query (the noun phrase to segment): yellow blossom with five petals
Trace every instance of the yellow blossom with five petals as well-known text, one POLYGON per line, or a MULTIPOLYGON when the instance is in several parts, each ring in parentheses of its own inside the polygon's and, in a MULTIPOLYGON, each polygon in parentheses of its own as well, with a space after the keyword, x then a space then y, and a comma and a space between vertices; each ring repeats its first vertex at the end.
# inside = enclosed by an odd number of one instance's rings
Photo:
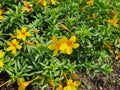
POLYGON ((22 2, 24 3, 24 8, 23 6, 22 10, 26 10, 27 12, 31 12, 32 10, 32 4, 30 4, 26 1, 22 2))
POLYGON ((28 28, 24 27, 20 30, 16 30, 17 34, 18 34, 17 37, 19 39, 23 39, 21 40, 25 41, 27 36, 30 36, 30 32, 25 32, 28 30, 26 29, 28 28))
POLYGON ((61 41, 65 42, 61 44, 60 49, 61 51, 65 51, 66 53, 70 55, 73 51, 72 48, 75 49, 79 47, 79 44, 74 42, 76 42, 76 36, 72 36, 68 41, 67 37, 63 36, 62 37, 61 41))
POLYGON ((16 54, 16 49, 20 50, 22 47, 23 46, 19 45, 19 42, 15 39, 13 39, 12 42, 7 41, 7 44, 10 46, 5 50, 8 51, 12 51, 12 54, 16 54))
POLYGON ((67 86, 64 87, 63 90, 77 90, 76 87, 80 85, 80 82, 78 81, 74 81, 73 83, 73 80, 67 78, 65 74, 66 82, 67 82, 67 86))

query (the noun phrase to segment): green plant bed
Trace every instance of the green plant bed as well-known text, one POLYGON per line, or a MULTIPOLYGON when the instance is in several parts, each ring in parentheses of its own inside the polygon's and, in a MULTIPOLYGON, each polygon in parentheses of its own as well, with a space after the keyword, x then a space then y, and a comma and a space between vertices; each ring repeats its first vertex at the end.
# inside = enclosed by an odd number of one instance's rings
POLYGON ((54 0, 29 0, 25 1, 21 0, 2 0, 0 3, 0 86, 1 90, 5 90, 9 88, 13 89, 24 90, 89 90, 106 89, 110 89, 111 86, 113 90, 119 90, 120 84, 119 76, 120 62, 120 22, 119 24, 120 17, 119 13, 120 9, 120 5, 119 0, 113 0, 115 1, 107 0, 54 0))

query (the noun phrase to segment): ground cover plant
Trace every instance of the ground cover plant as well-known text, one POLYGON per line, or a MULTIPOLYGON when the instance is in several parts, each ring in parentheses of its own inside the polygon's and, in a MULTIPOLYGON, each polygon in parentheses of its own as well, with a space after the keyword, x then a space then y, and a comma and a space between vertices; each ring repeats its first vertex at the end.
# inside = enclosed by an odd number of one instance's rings
POLYGON ((119 76, 120 72, 120 28, 120 17, 119 13, 120 9, 120 0, 0 0, 0 90, 119 90, 120 86, 120 80, 119 76))

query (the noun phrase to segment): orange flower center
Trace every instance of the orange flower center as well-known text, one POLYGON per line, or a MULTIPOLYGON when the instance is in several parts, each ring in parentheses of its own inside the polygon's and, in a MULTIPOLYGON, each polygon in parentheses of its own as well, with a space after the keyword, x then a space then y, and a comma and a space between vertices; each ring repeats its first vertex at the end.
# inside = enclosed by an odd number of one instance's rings
POLYGON ((29 5, 26 7, 29 9, 33 8, 29 5))
POLYGON ((25 32, 21 32, 23 33, 21 34, 25 36, 25 32))
POLYGON ((59 48, 60 47, 60 43, 56 43, 56 47, 59 48))
POLYGON ((67 44, 68 46, 72 46, 72 42, 71 41, 67 41, 67 44))
POLYGON ((12 44, 12 46, 16 48, 18 46, 16 44, 12 44))

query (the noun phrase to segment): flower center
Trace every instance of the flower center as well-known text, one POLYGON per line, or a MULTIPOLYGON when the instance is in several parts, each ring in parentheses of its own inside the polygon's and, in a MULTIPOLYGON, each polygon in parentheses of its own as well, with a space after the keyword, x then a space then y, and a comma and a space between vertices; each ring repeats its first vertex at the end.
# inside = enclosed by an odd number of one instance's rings
POLYGON ((33 8, 29 5, 26 7, 29 9, 33 8))
POLYGON ((21 32, 23 33, 21 34, 25 36, 25 32, 21 32))
POLYGON ((71 41, 67 41, 67 44, 68 46, 72 46, 72 42, 71 41))
POLYGON ((56 43, 56 47, 59 48, 60 47, 60 43, 56 43))
POLYGON ((12 44, 12 46, 16 48, 18 46, 16 44, 12 44))

